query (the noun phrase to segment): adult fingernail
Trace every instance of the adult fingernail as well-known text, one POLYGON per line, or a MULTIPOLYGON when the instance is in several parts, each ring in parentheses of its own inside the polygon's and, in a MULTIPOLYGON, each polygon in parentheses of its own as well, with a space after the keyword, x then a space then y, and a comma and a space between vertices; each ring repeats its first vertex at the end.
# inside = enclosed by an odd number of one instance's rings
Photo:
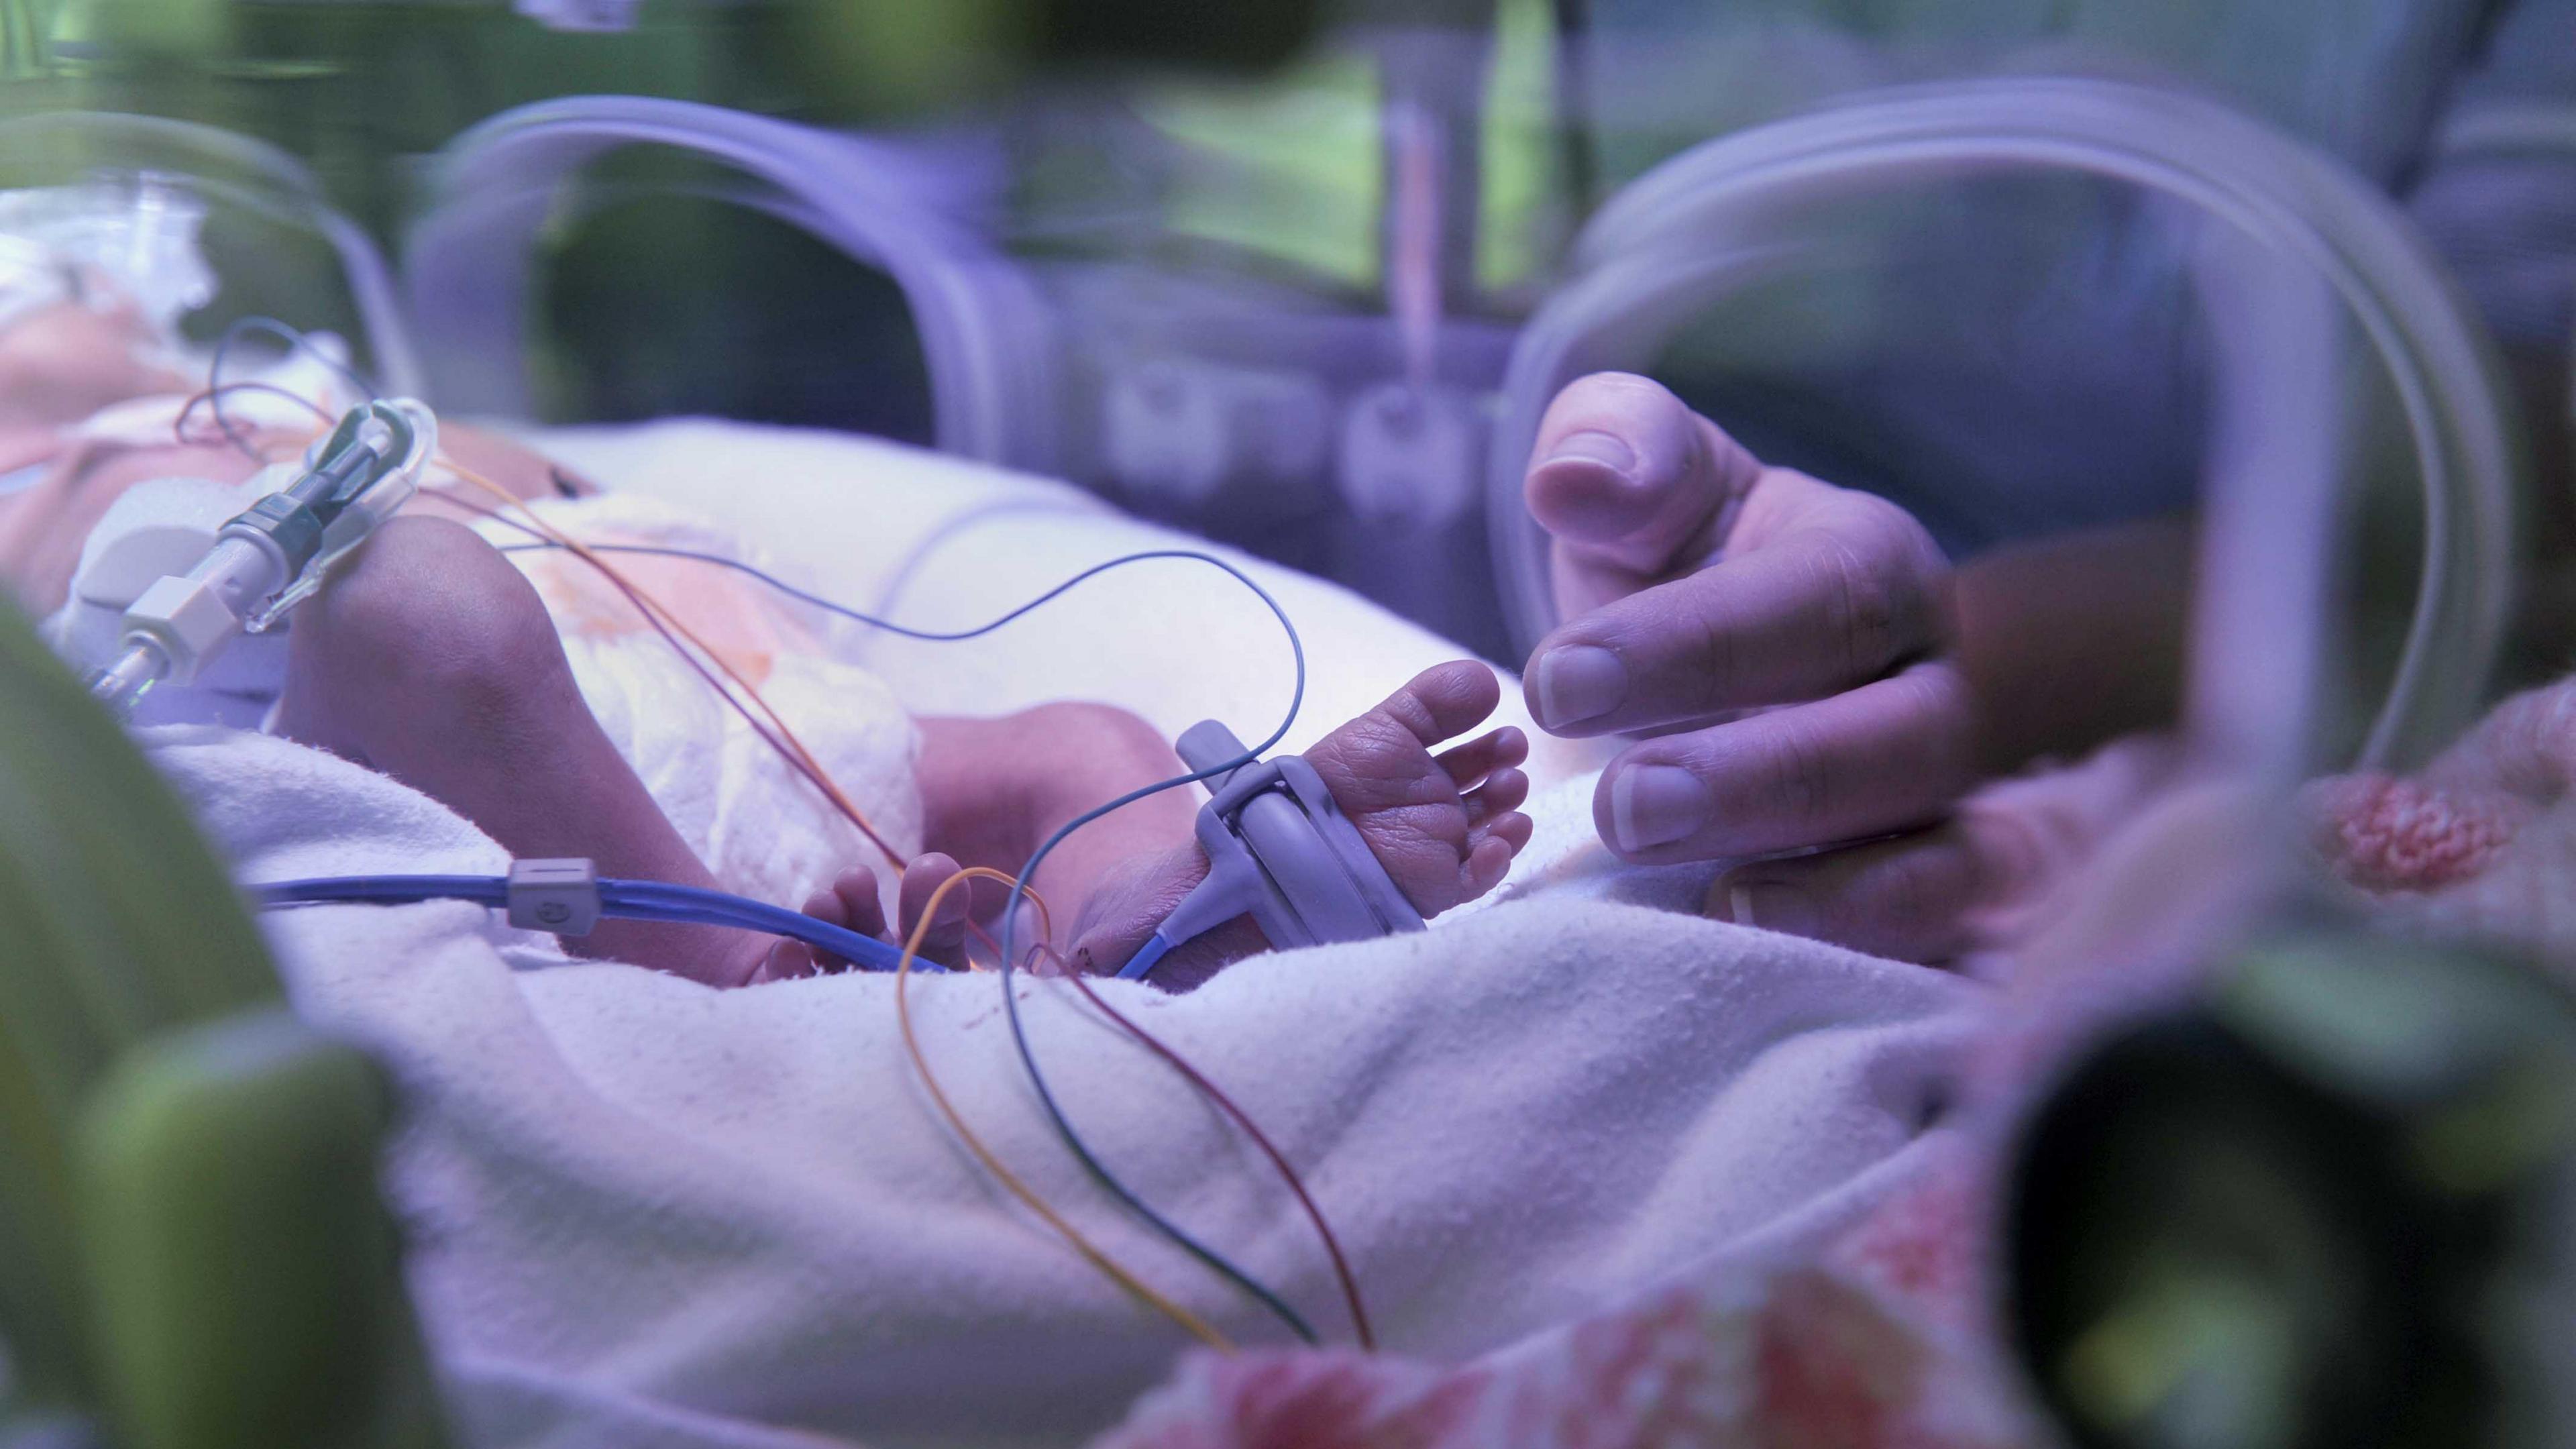
POLYGON ((1600 465, 1624 476, 1636 468, 1637 460, 1633 451, 1623 440, 1612 434, 1600 431, 1579 431, 1560 440, 1540 466, 1562 462, 1587 462, 1600 465))
POLYGON ((1623 850, 1632 853, 1686 838, 1700 830, 1712 807, 1708 790, 1697 777, 1679 767, 1646 764, 1621 771, 1612 784, 1614 842, 1623 850))
POLYGON ((1791 935, 1813 938, 1819 935, 1820 918, 1813 898, 1801 887, 1772 882, 1737 884, 1730 889, 1731 915, 1734 923, 1791 935))
POLYGON ((1537 658, 1532 671, 1539 723, 1553 730, 1604 715, 1624 701, 1630 684, 1624 663, 1612 651, 1589 645, 1571 645, 1548 650, 1537 658))

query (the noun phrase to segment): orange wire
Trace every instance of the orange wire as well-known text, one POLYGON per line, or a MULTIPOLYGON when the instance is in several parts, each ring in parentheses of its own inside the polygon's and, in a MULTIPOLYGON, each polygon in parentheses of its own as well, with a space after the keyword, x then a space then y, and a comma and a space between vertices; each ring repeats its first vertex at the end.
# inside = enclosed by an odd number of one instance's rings
POLYGON ((970 879, 989 879, 1013 885, 1012 876, 984 867, 970 867, 940 884, 927 903, 904 946, 896 971, 895 994, 899 1023, 907 1054, 944 1119, 979 1162, 1002 1186, 1049 1225, 1083 1259, 1145 1305, 1165 1315, 1201 1341, 1222 1352, 1234 1352, 1233 1343, 1204 1319, 1156 1290, 1093 1243, 1006 1166, 970 1129, 939 1083, 921 1047, 909 1013, 907 991, 908 975, 945 894, 970 879))
POLYGON ((838 810, 899 870, 909 865, 908 859, 885 840, 863 813, 846 795, 783 718, 748 681, 671 610, 582 543, 545 522, 514 495, 482 475, 464 467, 442 452, 436 461, 450 473, 524 515, 529 525, 551 542, 558 544, 620 583, 639 605, 657 614, 712 663, 765 715, 788 747, 806 765, 815 783, 838 810))
POLYGON ((1362 1350, 1375 1352, 1376 1344, 1372 1325, 1364 1306, 1356 1280, 1336 1235, 1292 1164, 1249 1114, 1173 1048, 1114 1007, 1088 984, 1085 973, 1067 963, 1051 946, 1039 946, 1088 1003, 1106 1016, 1129 1036, 1173 1067, 1198 1094, 1231 1118, 1273 1165, 1293 1194, 1326 1251, 1362 1350))
MULTIPOLYGON (((1232 1353, 1233 1343, 1201 1317, 1157 1291, 1086 1238, 1010 1169, 971 1129, 940 1086, 922 1050, 908 1012, 908 974, 941 900, 963 880, 991 879, 1010 889, 1019 883, 1009 874, 986 867, 969 867, 935 889, 899 958, 895 988, 899 1022, 907 1053, 948 1124, 988 1173, 1057 1232, 1079 1256, 1130 1294, 1211 1346, 1232 1353)), ((804 772, 846 818, 899 869, 910 863, 879 834, 762 694, 670 609, 581 542, 546 523, 512 493, 441 452, 436 461, 454 476, 521 514, 529 527, 606 575, 640 609, 658 616, 712 663, 766 716, 780 737, 770 742, 804 766, 804 772)), ((1194 1088, 1209 1094, 1261 1143, 1303 1199, 1302 1185, 1243 1113, 1176 1054, 1112 1012, 1118 1023, 1184 1073, 1194 1088)), ((1364 1344, 1371 1336, 1330 1229, 1317 1222, 1339 1271, 1364 1344)), ((1042 937, 1052 938, 1051 914, 1041 896, 1025 891, 1040 913, 1042 937)), ((1105 1007, 1085 986, 1084 994, 1105 1007)))

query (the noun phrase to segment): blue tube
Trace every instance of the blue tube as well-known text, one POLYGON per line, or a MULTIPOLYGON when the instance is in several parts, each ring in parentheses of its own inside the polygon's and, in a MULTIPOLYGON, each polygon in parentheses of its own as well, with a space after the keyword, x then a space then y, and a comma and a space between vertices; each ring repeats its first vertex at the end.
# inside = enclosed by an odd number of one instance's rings
POLYGON ((1117 974, 1117 978, 1125 980, 1144 980, 1160 961, 1177 944, 1167 939, 1158 929, 1117 974))
POLYGON ((452 875, 388 875, 305 879, 251 886, 255 901, 262 910, 304 905, 356 903, 403 904, 445 899, 467 900, 493 907, 507 906, 507 883, 504 877, 452 875))
MULTIPOLYGON (((742 929, 795 939, 838 956, 865 970, 892 972, 901 963, 902 948, 780 907, 720 892, 666 882, 602 878, 598 883, 602 916, 621 919, 742 929)), ((508 901, 507 879, 495 876, 389 875, 306 879, 251 886, 255 903, 264 910, 326 904, 404 904, 453 899, 504 909, 508 901)), ((915 970, 946 971, 939 963, 916 958, 915 970)))

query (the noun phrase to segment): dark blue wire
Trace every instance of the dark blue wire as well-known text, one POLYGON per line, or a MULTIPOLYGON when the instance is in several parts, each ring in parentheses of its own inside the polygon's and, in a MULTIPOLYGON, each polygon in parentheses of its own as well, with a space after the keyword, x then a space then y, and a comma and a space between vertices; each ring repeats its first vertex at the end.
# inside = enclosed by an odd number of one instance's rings
MULTIPOLYGON (((744 929, 791 938, 833 953, 869 971, 892 972, 900 965, 902 950, 889 944, 771 904, 706 889, 658 881, 605 878, 597 881, 602 915, 620 919, 744 929)), ((407 904, 438 900, 459 900, 497 908, 508 904, 507 878, 494 876, 388 875, 306 879, 254 885, 251 889, 262 910, 331 904, 407 904)), ((949 969, 935 962, 917 961, 919 968, 941 973, 949 969)))
MULTIPOLYGON (((1134 790, 1074 818, 1043 842, 1020 873, 1004 912, 1000 970, 1007 1018, 1017 1054, 1053 1128, 1089 1175, 1103 1188, 1156 1231, 1269 1309, 1308 1344, 1321 1341, 1307 1321, 1275 1292, 1157 1211, 1104 1165, 1069 1121, 1036 1062, 1012 986, 1018 908, 1039 865, 1074 831, 1135 801, 1223 774, 1253 762, 1284 738, 1300 711, 1308 676, 1301 640, 1282 604, 1237 567, 1212 555, 1188 549, 1153 550, 1119 557, 1086 569, 987 624, 953 632, 925 631, 899 625, 803 591, 748 563, 690 549, 649 545, 589 544, 590 550, 687 558, 729 567, 827 612, 906 637, 933 642, 963 641, 996 630, 1099 574, 1129 564, 1167 558, 1199 561, 1225 572, 1254 593, 1280 621, 1294 655, 1294 691, 1285 717, 1266 738, 1235 758, 1134 790)), ((562 547, 550 542, 500 546, 505 553, 562 547)))
POLYGON ((386 875, 304 879, 253 885, 249 887, 262 909, 342 903, 405 904, 452 899, 499 907, 507 904, 506 878, 495 876, 440 875, 386 875))
MULTIPOLYGON (((1226 773, 1254 761, 1284 738, 1300 711, 1307 677, 1302 641, 1283 606, 1240 569, 1212 555, 1188 549, 1151 550, 1119 557, 1083 570, 1026 603, 985 624, 960 631, 920 631, 817 597, 745 562, 692 550, 646 545, 591 545, 592 550, 685 557, 733 568, 812 606, 901 636, 931 642, 959 642, 997 630, 1091 578, 1118 567, 1158 559, 1195 560, 1221 570, 1249 589, 1278 619, 1290 643, 1295 665, 1294 691, 1286 716, 1269 736, 1237 758, 1132 791, 1073 819, 1042 843, 1021 872, 1005 908, 1000 972, 1007 1016, 1018 1055, 1055 1130, 1093 1178, 1154 1229, 1270 1309, 1307 1343, 1320 1342, 1312 1327, 1276 1293, 1156 1211, 1100 1162, 1063 1113, 1034 1057, 1011 985, 1017 913, 1038 865, 1075 830, 1138 800, 1226 773)), ((244 331, 266 331, 332 365, 371 399, 378 391, 353 369, 322 353, 303 332, 269 317, 236 319, 220 338, 209 367, 218 427, 249 451, 220 413, 220 370, 231 343, 244 331)), ((550 541, 503 547, 505 552, 562 546, 550 541)))

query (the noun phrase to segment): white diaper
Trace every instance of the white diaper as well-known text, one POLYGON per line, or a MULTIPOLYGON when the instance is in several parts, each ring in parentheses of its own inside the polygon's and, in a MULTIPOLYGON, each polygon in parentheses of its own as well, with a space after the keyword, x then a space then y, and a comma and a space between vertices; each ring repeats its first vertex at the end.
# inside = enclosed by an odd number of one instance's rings
MULTIPOLYGON (((793 905, 852 863, 875 865, 891 911, 895 875, 882 856, 643 620, 631 604, 586 564, 559 549, 511 554, 547 603, 582 693, 606 733, 689 845, 730 892, 793 905)), ((833 652, 817 612, 733 571, 702 562, 610 553, 607 561, 668 607, 759 692, 893 848, 910 855, 921 849, 922 809, 914 773, 917 737, 911 717, 879 679, 833 652)), ((532 509, 549 525, 581 541, 687 548, 768 566, 729 531, 672 505, 628 494, 539 502, 532 509)), ((528 535, 488 521, 477 529, 498 546, 528 544, 528 535)))

